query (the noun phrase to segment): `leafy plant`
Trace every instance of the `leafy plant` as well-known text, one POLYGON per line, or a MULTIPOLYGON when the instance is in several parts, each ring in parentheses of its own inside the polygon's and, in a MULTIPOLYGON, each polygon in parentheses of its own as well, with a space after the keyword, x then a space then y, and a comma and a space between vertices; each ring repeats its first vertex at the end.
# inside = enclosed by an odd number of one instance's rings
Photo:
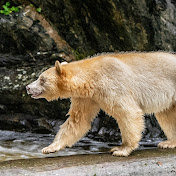
POLYGON ((41 8, 37 8, 36 10, 37 12, 41 13, 41 8))
MULTIPOLYGON (((39 7, 35 9, 37 10, 36 11, 39 13, 41 13, 42 9, 39 7)), ((32 4, 29 5, 32 7, 34 7, 34 5, 32 4)))
POLYGON ((10 7, 10 2, 6 2, 6 4, 2 6, 3 8, 3 10, 0 10, 0 13, 7 15, 8 15, 13 12, 19 12, 19 7, 13 7, 15 6, 10 7))

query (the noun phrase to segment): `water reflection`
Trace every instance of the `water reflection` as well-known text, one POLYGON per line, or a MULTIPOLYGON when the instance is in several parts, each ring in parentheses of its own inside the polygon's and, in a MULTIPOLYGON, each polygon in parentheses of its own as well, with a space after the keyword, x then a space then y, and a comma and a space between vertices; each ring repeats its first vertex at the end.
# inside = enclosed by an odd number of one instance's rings
MULTIPOLYGON (((113 146, 117 145, 117 143, 113 143, 101 142, 95 141, 86 137, 85 137, 79 142, 71 148, 67 148, 54 154, 44 155, 40 152, 42 148, 47 146, 53 141, 54 137, 54 135, 50 134, 42 134, 28 133, 30 132, 23 133, 11 131, 1 131, 0 129, 0 161, 12 160, 16 159, 35 158, 39 158, 57 156, 63 156, 80 154, 101 153, 107 153, 113 146)), ((140 149, 156 147, 157 143, 162 139, 158 139, 154 138, 156 139, 151 139, 143 141, 140 142, 140 149)))

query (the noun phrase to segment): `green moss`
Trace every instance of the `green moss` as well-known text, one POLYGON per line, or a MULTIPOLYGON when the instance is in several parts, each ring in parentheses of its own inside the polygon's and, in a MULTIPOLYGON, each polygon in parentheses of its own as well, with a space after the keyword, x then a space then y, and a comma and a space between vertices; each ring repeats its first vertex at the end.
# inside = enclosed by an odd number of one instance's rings
POLYGON ((86 52, 84 51, 80 51, 80 49, 75 49, 77 50, 72 50, 72 52, 74 55, 76 59, 76 60, 80 60, 84 59, 89 56, 91 56, 95 54, 97 54, 93 51, 86 52))
POLYGON ((72 50, 72 52, 73 52, 76 59, 76 60, 80 60, 86 58, 87 56, 88 55, 84 52, 79 52, 78 48, 77 50, 72 50))

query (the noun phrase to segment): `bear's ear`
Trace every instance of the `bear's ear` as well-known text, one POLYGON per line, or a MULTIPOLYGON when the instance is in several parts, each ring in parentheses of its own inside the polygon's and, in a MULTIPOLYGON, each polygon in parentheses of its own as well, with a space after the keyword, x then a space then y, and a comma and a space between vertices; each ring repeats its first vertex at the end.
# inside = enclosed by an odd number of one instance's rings
POLYGON ((62 71, 61 65, 59 61, 56 61, 55 63, 55 67, 59 75, 60 73, 61 75, 62 71))

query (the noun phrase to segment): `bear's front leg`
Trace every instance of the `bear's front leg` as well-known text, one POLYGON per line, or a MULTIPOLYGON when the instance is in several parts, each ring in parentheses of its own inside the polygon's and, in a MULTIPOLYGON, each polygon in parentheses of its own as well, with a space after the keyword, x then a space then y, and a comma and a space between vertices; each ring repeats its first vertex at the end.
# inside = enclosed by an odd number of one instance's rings
POLYGON ((144 121, 142 115, 144 114, 140 111, 136 111, 138 112, 133 112, 118 113, 121 114, 120 118, 116 118, 121 131, 122 139, 122 144, 123 145, 112 148, 111 151, 114 156, 128 156, 131 152, 137 148, 138 148, 138 142, 140 141, 142 132, 144 128, 144 121))
POLYGON ((71 107, 69 113, 68 113, 70 116, 66 121, 61 127, 59 132, 57 134, 52 144, 42 149, 42 153, 46 154, 56 152, 60 150, 65 148, 66 146, 70 147, 76 142, 90 129, 91 125, 91 120, 96 116, 99 111, 100 108, 99 107, 93 100, 85 98, 72 98, 71 103, 71 107))

